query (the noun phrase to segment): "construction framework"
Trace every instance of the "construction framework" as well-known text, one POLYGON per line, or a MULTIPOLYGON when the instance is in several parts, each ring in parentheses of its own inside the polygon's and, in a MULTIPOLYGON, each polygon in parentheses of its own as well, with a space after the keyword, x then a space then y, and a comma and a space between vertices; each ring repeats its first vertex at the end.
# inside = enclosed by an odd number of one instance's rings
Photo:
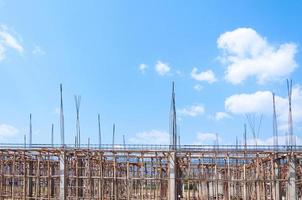
POLYGON ((294 149, 287 146, 218 146, 180 146, 175 150, 171 150, 170 146, 116 145, 113 149, 111 145, 102 145, 101 150, 97 144, 80 148, 73 148, 69 147, 59 148, 45 145, 41 148, 37 145, 32 147, 2 146, 0 150, 0 199, 6 200, 11 199, 104 199, 108 200, 131 199, 156 199, 161 200, 184 199, 237 199, 276 200, 283 199, 290 200, 302 198, 302 146, 295 146, 294 149), (171 183, 175 185, 176 195, 171 194, 171 183), (173 177, 170 176, 172 168, 177 170, 173 177))
POLYGON ((296 146, 296 138, 293 133, 292 108, 291 109, 292 82, 287 81, 289 101, 289 110, 288 133, 286 137, 286 145, 278 145, 278 130, 275 103, 275 96, 273 92, 273 127, 274 145, 268 146, 257 145, 257 140, 259 133, 262 117, 261 115, 258 129, 256 129, 255 116, 246 115, 251 127, 256 145, 247 145, 246 124, 244 134, 244 145, 239 145, 236 137, 236 145, 218 145, 218 134, 214 145, 181 145, 177 125, 174 84, 172 84, 172 92, 169 127, 170 139, 170 145, 127 145, 123 136, 123 145, 115 144, 115 122, 113 125, 112 144, 102 144, 102 139, 100 121, 100 114, 98 118, 99 144, 91 145, 88 139, 88 145, 81 144, 80 119, 80 96, 75 96, 76 112, 76 133, 74 146, 65 144, 64 125, 63 98, 62 85, 60 85, 60 131, 61 145, 54 145, 54 127, 52 123, 51 134, 51 144, 44 144, 40 145, 32 143, 32 117, 30 113, 29 145, 26 144, 26 134, 24 138, 24 144, 0 144, 0 200, 23 200, 27 199, 70 200, 76 199, 85 200, 144 200, 148 199, 161 200, 201 200, 205 199, 212 200, 224 199, 231 200, 302 200, 302 146, 296 146))

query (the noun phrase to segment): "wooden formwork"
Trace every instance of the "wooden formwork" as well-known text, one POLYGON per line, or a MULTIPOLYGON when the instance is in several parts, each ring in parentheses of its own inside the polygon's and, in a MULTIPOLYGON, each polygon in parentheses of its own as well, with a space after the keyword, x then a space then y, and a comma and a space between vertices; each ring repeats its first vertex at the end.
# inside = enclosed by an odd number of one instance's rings
POLYGON ((143 149, 102 149, 38 148, 33 149, 21 148, 13 148, 9 149, 0 149, 0 200, 17 199, 99 199, 105 200, 134 199, 143 200, 147 199, 170 200, 169 187, 169 181, 176 181, 176 199, 255 199, 259 200, 286 199, 302 199, 302 153, 301 149, 277 151, 272 150, 240 148, 239 149, 209 148, 205 149, 181 148, 175 151, 157 149, 153 150, 143 149), (176 173, 175 180, 170 180, 171 152, 176 154, 175 165, 176 173))

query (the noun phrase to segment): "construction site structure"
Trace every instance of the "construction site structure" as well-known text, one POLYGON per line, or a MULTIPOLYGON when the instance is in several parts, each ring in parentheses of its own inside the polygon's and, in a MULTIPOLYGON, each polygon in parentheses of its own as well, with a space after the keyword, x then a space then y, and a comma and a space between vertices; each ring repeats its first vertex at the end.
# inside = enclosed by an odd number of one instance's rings
MULTIPOLYGON (((76 132, 74 145, 65 144, 63 101, 62 85, 60 85, 60 132, 61 144, 54 144, 54 125, 51 126, 51 144, 40 145, 32 143, 32 115, 30 115, 29 145, 26 144, 26 134, 24 138, 24 144, 0 144, 0 200, 31 200, 35 199, 62 200, 144 200, 148 199, 161 200, 269 200, 302 200, 302 146, 297 145, 293 130, 291 103, 291 91, 292 83, 288 81, 289 107, 289 130, 286 145, 278 143, 278 132, 274 93, 273 97, 273 127, 274 145, 260 145, 256 142, 259 134, 260 129, 255 126, 255 116, 247 115, 256 145, 247 145, 247 134, 246 125, 244 125, 244 142, 241 146, 236 137, 236 145, 219 145, 219 138, 217 133, 215 145, 181 145, 177 124, 174 83, 172 87, 172 97, 170 113, 170 145, 128 145, 123 134, 123 144, 115 144, 116 127, 113 123, 112 144, 102 144, 102 139, 100 121, 100 115, 98 115, 98 130, 99 144, 90 144, 90 138, 87 145, 81 143, 80 120, 79 114, 80 104, 80 96, 75 96, 76 110, 76 132)), ((259 121, 261 125, 262 114, 259 121)))
POLYGON ((0 199, 6 200, 11 199, 61 199, 104 199, 108 200, 133 199, 156 199, 160 200, 191 199, 206 199, 279 200, 283 199, 290 200, 297 200, 302 198, 302 146, 297 146, 293 149, 286 146, 232 146, 192 146, 182 145, 176 150, 171 150, 169 145, 165 146, 159 145, 115 145, 114 149, 111 145, 103 145, 100 150, 97 144, 79 148, 67 147, 63 148, 59 147, 33 145, 26 148, 19 146, 2 146, 0 150, 0 199), (172 164, 170 158, 174 159, 172 164), (178 192, 173 193, 173 189, 178 192))

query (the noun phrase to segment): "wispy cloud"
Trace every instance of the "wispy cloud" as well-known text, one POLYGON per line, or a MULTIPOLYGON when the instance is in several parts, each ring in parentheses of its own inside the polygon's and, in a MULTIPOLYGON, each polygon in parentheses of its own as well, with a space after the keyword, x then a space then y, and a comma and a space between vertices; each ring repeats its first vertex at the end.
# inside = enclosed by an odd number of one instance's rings
POLYGON ((195 144, 200 145, 206 145, 204 144, 208 145, 212 145, 215 144, 215 143, 218 138, 218 143, 221 143, 222 139, 217 135, 219 134, 207 132, 200 132, 198 133, 197 133, 196 137, 195 144))
POLYGON ((178 113, 183 116, 186 116, 195 117, 203 114, 205 111, 204 107, 201 105, 191 105, 179 110, 178 113))
POLYGON ((0 61, 5 59, 7 51, 10 49, 14 50, 21 54, 24 52, 24 49, 19 40, 15 37, 13 32, 11 31, 10 31, 8 27, 4 25, 0 25, 0 61))
POLYGON ((191 73, 191 77, 195 80, 200 81, 205 81, 209 83, 213 83, 217 81, 217 80, 213 71, 211 70, 207 70, 202 72, 198 72, 198 69, 197 68, 193 68, 191 73))
POLYGON ((36 45, 35 45, 32 51, 33 54, 36 55, 45 55, 46 53, 40 46, 36 45))
POLYGON ((155 66, 155 69, 158 74, 162 76, 167 75, 170 71, 171 69, 169 65, 168 64, 161 61, 158 61, 155 66))
POLYGON ((7 124, 0 124, 0 138, 9 138, 15 136, 19 131, 18 129, 11 125, 7 124))
POLYGON ((214 118, 215 120, 220 121, 218 120, 228 119, 232 117, 227 113, 225 112, 216 112, 214 118))
POLYGON ((60 109, 61 108, 58 107, 54 108, 53 112, 52 110, 53 114, 58 115, 60 115, 60 109))
POLYGON ((135 144, 169 144, 169 135, 167 132, 159 130, 152 130, 150 131, 141 132, 136 134, 135 135, 135 136, 130 138, 129 141, 130 143, 135 144))
MULTIPOLYGON (((252 145, 256 145, 256 143, 257 141, 257 145, 274 145, 274 137, 270 137, 268 138, 260 139, 256 139, 256 141, 254 139, 249 139, 247 140, 247 144, 252 145)), ((288 140, 288 136, 283 135, 281 136, 276 137, 278 138, 278 145, 286 145, 288 140)), ((302 145, 302 138, 297 136, 294 136, 294 140, 296 141, 296 145, 302 145)))
POLYGON ((138 68, 141 73, 144 74, 148 68, 148 65, 147 65, 143 63, 141 64, 140 64, 138 68))
POLYGON ((193 89, 197 91, 202 91, 203 87, 202 85, 198 84, 197 84, 193 86, 193 89))
POLYGON ((248 28, 239 28, 232 31, 224 33, 218 38, 217 42, 218 48, 222 50, 222 54, 220 57, 221 62, 227 65, 225 79, 234 84, 240 83, 250 77, 256 77, 258 83, 264 83, 268 81, 277 80, 291 74, 297 66, 295 59, 295 56, 297 52, 297 45, 293 43, 286 43, 276 46, 269 44, 266 39, 257 33, 254 29, 248 28))

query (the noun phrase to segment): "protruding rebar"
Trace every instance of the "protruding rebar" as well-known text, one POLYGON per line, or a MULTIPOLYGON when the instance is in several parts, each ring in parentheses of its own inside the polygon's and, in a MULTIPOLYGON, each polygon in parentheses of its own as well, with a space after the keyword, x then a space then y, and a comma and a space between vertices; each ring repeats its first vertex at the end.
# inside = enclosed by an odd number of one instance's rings
POLYGON ((172 150, 176 150, 177 146, 177 130, 176 113, 175 96, 175 89, 174 82, 172 82, 172 96, 171 100, 170 115, 170 127, 169 125, 170 133, 170 147, 172 150))
POLYGON ((115 123, 113 123, 113 127, 112 138, 112 147, 114 150, 115 142, 115 123))
POLYGON ((51 129, 51 146, 54 147, 54 124, 52 124, 51 129))
POLYGON ((124 136, 123 134, 123 146, 125 150, 126 148, 125 135, 124 136))
POLYGON ((277 119, 276 110, 275 99, 275 95, 276 94, 272 93, 273 101, 273 144, 275 147, 276 149, 278 145, 278 126, 277 119))
POLYGON ((293 134, 294 136, 293 132, 293 128, 292 111, 292 80, 288 80, 287 78, 287 83, 288 99, 289 108, 288 119, 288 143, 290 146, 294 146, 295 144, 295 140, 293 134))
POLYGON ((29 119, 30 117, 29 130, 29 147, 32 147, 32 114, 30 114, 29 119))
POLYGON ((24 134, 24 148, 26 148, 26 134, 24 134))
POLYGON ((62 84, 60 84, 60 127, 61 143, 62 147, 66 146, 65 145, 64 127, 64 119, 63 104, 63 97, 62 84))
POLYGON ((101 131, 100 117, 100 114, 98 114, 98 128, 99 142, 99 149, 101 149, 102 140, 101 131))
POLYGON ((76 143, 79 148, 81 145, 81 138, 80 123, 80 110, 81 96, 76 95, 74 96, 75 100, 76 114, 76 143))

